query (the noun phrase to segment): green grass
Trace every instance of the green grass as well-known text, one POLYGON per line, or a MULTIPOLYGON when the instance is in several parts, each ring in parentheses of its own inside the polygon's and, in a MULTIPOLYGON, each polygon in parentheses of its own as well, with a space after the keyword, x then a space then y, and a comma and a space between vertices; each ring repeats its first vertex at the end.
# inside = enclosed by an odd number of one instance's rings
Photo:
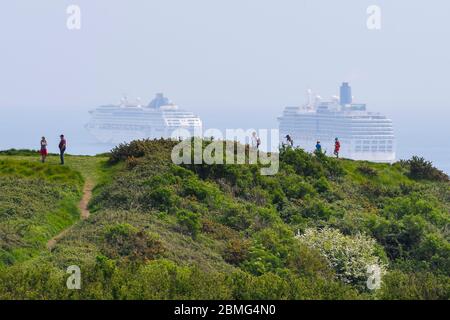
MULTIPOLYGON (((0 169, 2 160, 6 161, 11 160, 20 161, 24 161, 29 164, 24 168, 22 168, 25 172, 32 175, 40 172, 43 175, 52 176, 55 174, 65 172, 67 168, 71 169, 73 174, 81 174, 83 179, 90 179, 95 185, 105 174, 104 164, 106 163, 107 158, 105 157, 80 156, 66 155, 65 160, 65 165, 63 166, 59 165, 59 155, 49 155, 44 166, 41 166, 40 157, 37 153, 36 155, 31 154, 23 155, 24 154, 10 156, 8 155, 4 155, 0 153, 0 169)), ((6 171, 15 169, 4 168, 6 171)))
POLYGON ((89 179, 94 184, 102 177, 102 165, 105 159, 101 157, 73 156, 67 156, 67 165, 63 166, 59 165, 59 156, 49 156, 46 163, 42 164, 37 154, 21 152, 13 155, 0 154, 0 220, 0 231, 4 236, 0 238, 0 265, 5 265, 22 262, 33 257, 46 250, 46 242, 58 233, 79 221, 79 214, 78 203, 81 198, 81 193, 84 182, 89 179))

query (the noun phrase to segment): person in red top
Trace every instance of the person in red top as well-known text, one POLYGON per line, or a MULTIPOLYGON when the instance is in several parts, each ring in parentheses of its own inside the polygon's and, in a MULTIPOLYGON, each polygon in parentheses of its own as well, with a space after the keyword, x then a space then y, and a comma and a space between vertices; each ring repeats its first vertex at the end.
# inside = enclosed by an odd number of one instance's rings
POLYGON ((64 135, 60 135, 60 141, 59 145, 61 165, 64 165, 64 152, 65 154, 67 144, 65 139, 64 135))
POLYGON ((41 159, 42 163, 44 163, 48 154, 47 147, 47 142, 45 137, 42 137, 40 144, 40 149, 41 159))
POLYGON ((335 141, 334 156, 335 154, 338 159, 339 157, 340 143, 337 137, 336 136, 335 141))

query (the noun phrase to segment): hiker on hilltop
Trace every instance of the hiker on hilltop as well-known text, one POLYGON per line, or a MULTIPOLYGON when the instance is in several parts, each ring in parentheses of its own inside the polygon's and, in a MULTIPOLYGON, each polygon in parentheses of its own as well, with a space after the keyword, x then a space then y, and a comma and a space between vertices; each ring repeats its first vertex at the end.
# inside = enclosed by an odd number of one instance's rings
POLYGON ((337 137, 336 136, 335 141, 334 156, 335 154, 337 158, 339 158, 340 144, 340 143, 337 137))
POLYGON ((293 147, 294 142, 293 141, 293 140, 289 134, 287 135, 285 136, 287 137, 285 137, 289 146, 292 147, 293 147))
POLYGON ((42 137, 40 143, 40 151, 41 159, 42 163, 44 163, 48 154, 47 147, 48 144, 45 137, 42 137))
POLYGON ((321 153, 322 152, 322 148, 320 142, 321 141, 317 141, 316 146, 315 145, 316 150, 314 150, 318 153, 321 153))
POLYGON ((61 165, 64 165, 64 154, 66 150, 67 143, 65 138, 64 135, 60 135, 60 141, 59 145, 61 165))
POLYGON ((252 147, 257 148, 255 149, 259 149, 260 143, 261 145, 261 141, 260 139, 257 135, 256 132, 253 132, 252 135, 252 147))

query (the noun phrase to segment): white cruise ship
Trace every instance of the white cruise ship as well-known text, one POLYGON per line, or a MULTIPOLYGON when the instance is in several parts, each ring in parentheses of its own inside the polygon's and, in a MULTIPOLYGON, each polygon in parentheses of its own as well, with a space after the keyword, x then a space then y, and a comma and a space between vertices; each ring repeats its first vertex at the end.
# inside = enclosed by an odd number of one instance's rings
POLYGON ((365 160, 377 162, 394 162, 396 157, 395 152, 395 138, 392 120, 381 114, 367 111, 365 104, 353 103, 353 98, 351 94, 351 88, 347 83, 343 83, 340 92, 340 97, 334 96, 331 101, 322 101, 321 96, 312 97, 312 92, 308 89, 308 102, 302 107, 286 107, 282 116, 278 118, 279 122, 280 141, 286 141, 285 137, 289 134, 292 138, 295 146, 298 146, 308 151, 314 150, 317 141, 321 142, 322 148, 328 155, 332 155, 334 150, 334 141, 337 136, 341 144, 340 157, 357 160, 365 160))
POLYGON ((107 105, 98 107, 90 111, 91 115, 91 119, 85 126, 88 131, 99 141, 103 143, 117 144, 138 139, 151 138, 169 138, 179 136, 184 136, 187 131, 192 136, 201 135, 202 129, 202 120, 191 112, 183 110, 169 101, 162 93, 158 93, 148 106, 142 106, 139 100, 134 104, 129 103, 125 97, 119 105, 107 105))

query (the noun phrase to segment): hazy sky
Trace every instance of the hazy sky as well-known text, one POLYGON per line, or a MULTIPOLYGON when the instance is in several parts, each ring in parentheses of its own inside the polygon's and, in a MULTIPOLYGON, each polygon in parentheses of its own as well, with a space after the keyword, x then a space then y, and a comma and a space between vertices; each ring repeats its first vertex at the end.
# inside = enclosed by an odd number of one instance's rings
POLYGON ((207 127, 277 127, 276 119, 285 105, 297 105, 304 102, 306 88, 312 88, 325 98, 338 93, 338 87, 343 80, 351 83, 356 100, 368 103, 369 109, 384 112, 395 120, 399 138, 405 141, 418 139, 449 147, 450 127, 450 1, 446 0, 339 0, 132 0, 58 0, 2 1, 0 8, 0 109, 23 116, 38 112, 48 119, 79 111, 85 115, 86 110, 101 104, 117 102, 125 92, 130 98, 139 97, 148 102, 156 92, 162 91, 178 104, 199 114, 207 127), (66 7, 76 3, 81 9, 81 30, 71 31, 66 28, 66 7), (374 4, 381 7, 381 30, 368 30, 366 8, 374 4))

